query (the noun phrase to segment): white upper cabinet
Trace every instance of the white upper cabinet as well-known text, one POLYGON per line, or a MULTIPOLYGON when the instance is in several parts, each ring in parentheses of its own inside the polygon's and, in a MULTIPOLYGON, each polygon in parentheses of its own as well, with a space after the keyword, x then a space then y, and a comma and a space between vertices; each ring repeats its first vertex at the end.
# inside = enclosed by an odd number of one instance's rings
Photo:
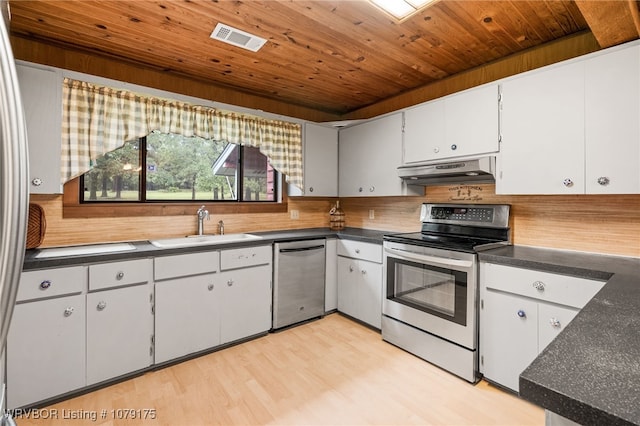
POLYGON ((334 197, 338 195, 338 130, 334 128, 307 122, 304 126, 304 192, 294 186, 289 186, 289 196, 301 196, 334 197))
POLYGON ((387 196, 410 195, 423 195, 424 189, 407 187, 398 176, 397 169, 402 160, 402 135, 403 113, 395 113, 382 117, 369 120, 364 123, 341 129, 339 133, 339 197, 364 196, 387 196))
POLYGON ((585 76, 586 177, 586 192, 594 194, 625 194, 640 193, 640 44, 629 48, 616 51, 609 54, 598 56, 586 61, 585 76))
POLYGON ((62 112, 62 74, 56 71, 18 63, 16 67, 27 125, 27 131, 29 150, 30 184, 29 188, 31 193, 49 194, 62 192, 60 168, 62 112))
POLYGON ((537 71, 507 80, 502 85, 502 116, 501 128, 502 138, 495 192, 505 194, 575 194, 584 193, 584 65, 579 62, 537 71))
POLYGON ((499 148, 499 131, 498 127, 499 109, 499 85, 490 84, 425 103, 405 111, 404 144, 403 164, 412 164, 441 159, 469 156, 497 152, 499 148))
POLYGON ((496 185, 496 194, 628 194, 640 193, 640 74, 640 43, 633 43, 531 72, 506 80, 502 84, 501 144, 496 185))

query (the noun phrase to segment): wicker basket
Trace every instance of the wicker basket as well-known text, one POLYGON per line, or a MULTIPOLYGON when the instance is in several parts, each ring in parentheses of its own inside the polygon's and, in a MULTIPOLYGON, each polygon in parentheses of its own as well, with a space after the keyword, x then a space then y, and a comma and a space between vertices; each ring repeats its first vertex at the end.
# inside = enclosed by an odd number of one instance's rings
POLYGON ((26 248, 31 249, 40 246, 44 238, 46 227, 46 223, 44 211, 40 205, 31 203, 30 202, 29 207, 28 224, 26 240, 26 248))

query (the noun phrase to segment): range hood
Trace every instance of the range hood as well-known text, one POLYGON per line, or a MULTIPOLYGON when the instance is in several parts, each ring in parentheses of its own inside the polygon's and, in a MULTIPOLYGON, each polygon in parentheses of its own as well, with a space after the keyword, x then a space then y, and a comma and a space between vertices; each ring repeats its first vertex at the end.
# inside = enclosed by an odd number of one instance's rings
POLYGON ((418 185, 425 186, 443 184, 451 184, 489 182, 495 182, 495 156, 485 156, 476 158, 451 160, 445 161, 434 161, 417 164, 398 167, 398 175, 409 185, 418 185))

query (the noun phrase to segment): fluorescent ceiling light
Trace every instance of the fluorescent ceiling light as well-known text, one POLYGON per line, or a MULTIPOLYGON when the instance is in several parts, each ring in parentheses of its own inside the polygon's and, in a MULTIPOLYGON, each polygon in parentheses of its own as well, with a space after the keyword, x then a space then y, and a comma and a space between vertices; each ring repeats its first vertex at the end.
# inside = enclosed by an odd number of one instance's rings
POLYGON ((436 0, 368 0, 373 4, 400 20, 405 18, 412 14, 421 8, 435 1, 436 0))

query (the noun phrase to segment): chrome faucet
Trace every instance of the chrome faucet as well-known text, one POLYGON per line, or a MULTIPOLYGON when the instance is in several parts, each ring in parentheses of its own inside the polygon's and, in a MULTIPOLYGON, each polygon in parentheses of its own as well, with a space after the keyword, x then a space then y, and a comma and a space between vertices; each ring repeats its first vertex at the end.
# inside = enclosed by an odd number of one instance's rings
POLYGON ((210 220, 210 218, 208 210, 206 210, 204 205, 203 205, 198 209, 197 213, 198 225, 198 235, 203 235, 203 223, 204 219, 210 220))
POLYGON ((224 224, 223 220, 220 220, 218 223, 219 230, 219 234, 222 235, 224 235, 224 224))

